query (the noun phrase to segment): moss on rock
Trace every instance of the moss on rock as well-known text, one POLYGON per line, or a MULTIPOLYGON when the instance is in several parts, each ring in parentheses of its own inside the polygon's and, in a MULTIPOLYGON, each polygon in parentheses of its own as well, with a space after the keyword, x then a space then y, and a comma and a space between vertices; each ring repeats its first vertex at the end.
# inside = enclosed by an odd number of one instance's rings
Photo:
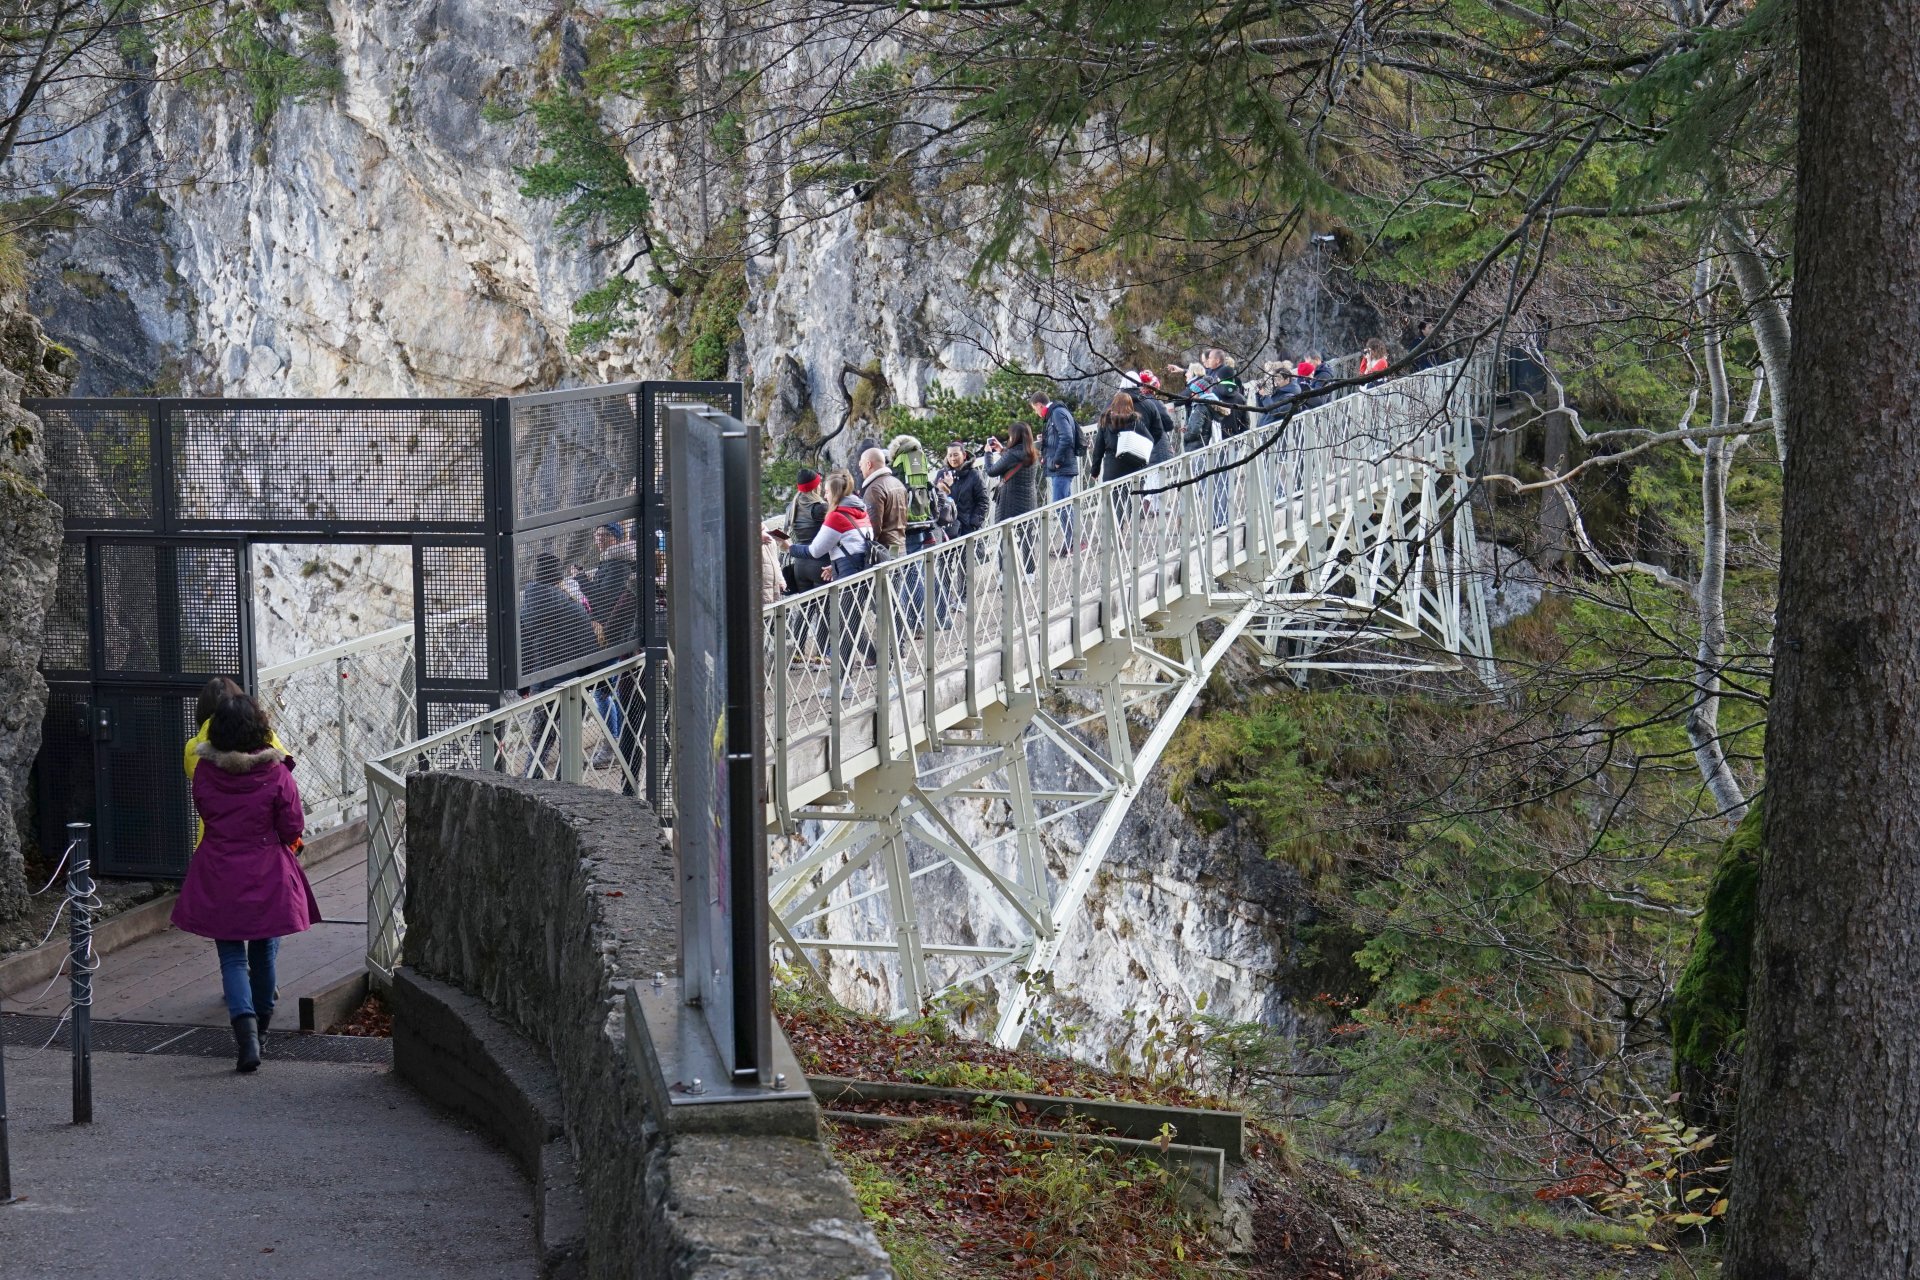
POLYGON ((1668 1015, 1672 1038, 1676 1089, 1689 1122, 1725 1134, 1731 1125, 1747 1008, 1756 897, 1764 850, 1761 806, 1755 804, 1728 840, 1709 886, 1692 955, 1675 988, 1668 1015))

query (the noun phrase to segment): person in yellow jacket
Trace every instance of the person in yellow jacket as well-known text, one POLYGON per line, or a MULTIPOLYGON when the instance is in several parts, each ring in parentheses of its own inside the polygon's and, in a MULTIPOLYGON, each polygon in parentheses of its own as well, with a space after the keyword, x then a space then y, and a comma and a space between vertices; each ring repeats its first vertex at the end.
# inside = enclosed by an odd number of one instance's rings
MULTIPOLYGON (((215 676, 203 687, 197 698, 194 714, 195 734, 186 742, 184 750, 184 768, 190 786, 198 763, 201 759, 200 749, 207 741, 209 725, 215 709, 223 698, 246 693, 237 682, 223 676, 215 676)), ((287 767, 293 769, 295 761, 275 731, 270 734, 272 748, 285 754, 287 767)), ((195 848, 204 835, 204 825, 196 812, 195 848)))

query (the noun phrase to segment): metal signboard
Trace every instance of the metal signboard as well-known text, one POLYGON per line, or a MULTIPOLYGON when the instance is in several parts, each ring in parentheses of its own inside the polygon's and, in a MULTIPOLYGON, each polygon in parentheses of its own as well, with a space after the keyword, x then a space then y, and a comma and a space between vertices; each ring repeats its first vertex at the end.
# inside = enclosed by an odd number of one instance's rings
POLYGON ((676 792, 675 848, 681 875, 682 1000, 699 1009, 717 1057, 718 1078, 739 1086, 767 1085, 772 1081, 764 781, 759 585, 758 448, 753 432, 738 420, 702 405, 672 408, 667 429, 669 604, 673 770, 676 792))

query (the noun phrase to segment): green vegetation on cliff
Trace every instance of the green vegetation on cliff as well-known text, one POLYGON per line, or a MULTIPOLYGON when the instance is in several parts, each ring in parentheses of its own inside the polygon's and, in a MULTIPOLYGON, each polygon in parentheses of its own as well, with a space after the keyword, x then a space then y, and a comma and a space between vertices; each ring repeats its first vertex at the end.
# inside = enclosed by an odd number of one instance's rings
POLYGON ((1674 988, 1668 1019, 1672 1040, 1676 1088, 1689 1121, 1722 1129, 1733 1119, 1732 1097, 1744 1040, 1758 884, 1764 859, 1763 808, 1756 803, 1728 841, 1707 890, 1692 953, 1674 988))

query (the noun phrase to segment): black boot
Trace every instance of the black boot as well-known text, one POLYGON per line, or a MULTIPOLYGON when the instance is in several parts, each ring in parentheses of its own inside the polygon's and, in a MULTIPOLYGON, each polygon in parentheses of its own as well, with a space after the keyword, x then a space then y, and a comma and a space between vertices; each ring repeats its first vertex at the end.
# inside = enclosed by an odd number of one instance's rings
POLYGON ((256 1018, 252 1015, 243 1015, 232 1019, 237 1052, 236 1071, 246 1073, 256 1070, 260 1063, 260 1050, 256 1018))
POLYGON ((273 1009, 269 1009, 265 1013, 257 1014, 257 1032, 260 1055, 263 1059, 268 1049, 268 1035, 273 1014, 273 1009))

